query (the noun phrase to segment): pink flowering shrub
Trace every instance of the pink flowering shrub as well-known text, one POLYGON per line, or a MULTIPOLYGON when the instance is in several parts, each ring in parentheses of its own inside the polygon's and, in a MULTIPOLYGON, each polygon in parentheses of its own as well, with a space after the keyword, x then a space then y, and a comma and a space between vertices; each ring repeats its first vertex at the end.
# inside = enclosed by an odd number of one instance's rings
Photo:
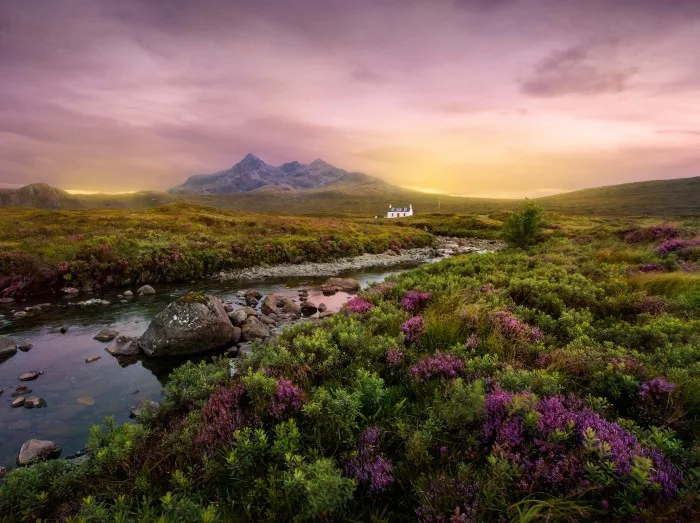
POLYGON ((579 399, 556 396, 539 400, 530 393, 511 394, 496 387, 485 399, 485 418, 481 431, 482 441, 492 454, 519 465, 523 471, 517 483, 521 490, 547 492, 562 496, 582 494, 593 485, 598 489, 598 494, 611 498, 618 496, 645 496, 658 491, 659 496, 671 497, 677 492, 681 474, 660 451, 643 446, 636 437, 616 423, 608 421, 595 412, 585 407, 579 399), (646 475, 642 493, 635 483, 639 481, 640 474, 646 475))
POLYGON ((457 377, 464 367, 464 361, 461 359, 451 354, 436 352, 434 355, 421 359, 411 368, 409 372, 412 378, 418 381, 424 381, 435 377, 446 378, 453 378, 457 377))
POLYGON ((404 310, 411 312, 415 311, 422 307, 430 298, 430 293, 426 292, 413 291, 409 291, 402 300, 401 305, 404 310))
POLYGON ((685 250, 694 247, 700 246, 700 238, 697 238, 689 240, 679 239, 674 239, 665 241, 658 245, 654 252, 660 255, 665 255, 673 252, 677 252, 685 250))
POLYGON ((401 325, 401 329, 404 335, 406 340, 410 343, 415 344, 419 344, 423 336, 424 332, 424 326, 422 318, 419 316, 414 316, 405 322, 401 325))
POLYGON ((372 308, 372 304, 363 298, 358 296, 353 298, 346 303, 346 309, 351 313, 362 314, 368 312, 372 308))
POLYGON ((202 411, 202 420, 195 438, 196 443, 206 449, 211 450, 221 445, 229 443, 233 440, 233 433, 237 430, 244 427, 249 422, 251 417, 246 412, 247 399, 245 387, 239 382, 231 386, 223 386, 218 388, 209 398, 202 411))
POLYGON ((676 227, 669 225, 654 225, 656 226, 645 227, 641 227, 627 233, 624 238, 625 242, 634 244, 639 243, 645 243, 662 240, 667 240, 675 238, 678 234, 676 227))
POLYGON ((304 392, 300 388, 296 386, 288 379, 282 377, 277 379, 276 383, 275 392, 272 399, 270 410, 270 414, 277 419, 297 413, 303 405, 305 398, 304 392))
POLYGON ((392 473, 394 467, 391 461, 379 451, 379 445, 381 430, 377 427, 370 427, 361 432, 359 446, 351 459, 347 462, 346 469, 349 476, 368 487, 369 491, 375 493, 386 491, 394 480, 392 473))
POLYGON ((388 350, 385 356, 386 363, 391 367, 396 367, 402 364, 405 359, 405 354, 399 348, 393 348, 388 350))
POLYGON ((505 311, 498 311, 493 318, 494 325, 499 332, 507 338, 515 340, 528 341, 541 341, 545 338, 539 327, 533 327, 521 321, 509 312, 505 311))
POLYGON ((644 273, 655 272, 662 272, 666 271, 666 267, 664 265, 657 263, 646 263, 648 264, 643 264, 639 266, 639 271, 644 273))

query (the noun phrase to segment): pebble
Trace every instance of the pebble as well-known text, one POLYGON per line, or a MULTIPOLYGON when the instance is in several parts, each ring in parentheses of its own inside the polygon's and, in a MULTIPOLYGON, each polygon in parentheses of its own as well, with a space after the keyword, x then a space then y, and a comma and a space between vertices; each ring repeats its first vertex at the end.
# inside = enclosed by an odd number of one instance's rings
POLYGON ((36 408, 42 408, 47 406, 47 402, 42 398, 35 396, 31 396, 26 398, 24 402, 24 407, 29 409, 36 408))
POLYGON ((24 396, 20 396, 13 400, 10 407, 15 408, 21 407, 23 406, 25 402, 25 398, 24 396))
POLYGON ((96 403, 94 398, 89 396, 84 396, 86 397, 80 397, 76 399, 77 403, 83 405, 88 406, 92 406, 96 403))
POLYGON ((27 352, 33 348, 33 346, 31 343, 25 342, 18 346, 18 348, 20 351, 27 352))
POLYGON ((20 390, 19 388, 12 393, 10 396, 14 398, 29 394, 33 391, 32 390, 25 387, 26 388, 24 388, 20 390))
POLYGON ((63 334, 64 334, 68 331, 68 327, 62 326, 60 329, 60 333, 63 334))
POLYGON ((44 372, 40 371, 30 371, 19 376, 19 380, 22 381, 32 381, 38 378, 44 372))
POLYGON ((101 359, 101 356, 90 356, 85 359, 85 362, 89 364, 98 360, 101 359))

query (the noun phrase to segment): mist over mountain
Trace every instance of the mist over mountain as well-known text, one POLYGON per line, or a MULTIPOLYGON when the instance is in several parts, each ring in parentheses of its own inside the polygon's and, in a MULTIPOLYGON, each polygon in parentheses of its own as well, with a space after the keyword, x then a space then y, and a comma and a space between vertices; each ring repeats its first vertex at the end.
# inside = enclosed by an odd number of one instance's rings
MULTIPOLYGON (((346 170, 335 167, 320 159, 307 164, 296 161, 288 162, 278 166, 268 164, 258 157, 252 154, 248 154, 239 162, 229 169, 220 171, 210 174, 203 174, 192 176, 183 183, 168 190, 170 194, 225 194, 247 192, 263 190, 294 190, 317 189, 342 182, 359 174, 364 177, 371 178, 360 173, 350 173, 346 170)), ((384 183, 377 179, 372 179, 379 183, 384 183)))

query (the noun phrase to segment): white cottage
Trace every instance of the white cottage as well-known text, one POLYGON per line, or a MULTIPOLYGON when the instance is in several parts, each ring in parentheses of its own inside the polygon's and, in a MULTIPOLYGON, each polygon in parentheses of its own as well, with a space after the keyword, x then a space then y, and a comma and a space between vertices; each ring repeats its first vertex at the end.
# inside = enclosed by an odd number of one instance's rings
POLYGON ((408 217, 413 215, 412 205, 410 203, 408 207, 395 207, 390 204, 389 206, 389 210, 386 216, 387 218, 391 218, 408 217))

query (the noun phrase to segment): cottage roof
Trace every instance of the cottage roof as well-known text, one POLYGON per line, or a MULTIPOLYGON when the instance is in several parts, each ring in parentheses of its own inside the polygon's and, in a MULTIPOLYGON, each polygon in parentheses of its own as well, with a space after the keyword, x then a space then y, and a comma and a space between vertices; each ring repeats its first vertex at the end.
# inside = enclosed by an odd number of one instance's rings
POLYGON ((388 212, 408 212, 412 209, 409 207, 390 207, 388 212))

